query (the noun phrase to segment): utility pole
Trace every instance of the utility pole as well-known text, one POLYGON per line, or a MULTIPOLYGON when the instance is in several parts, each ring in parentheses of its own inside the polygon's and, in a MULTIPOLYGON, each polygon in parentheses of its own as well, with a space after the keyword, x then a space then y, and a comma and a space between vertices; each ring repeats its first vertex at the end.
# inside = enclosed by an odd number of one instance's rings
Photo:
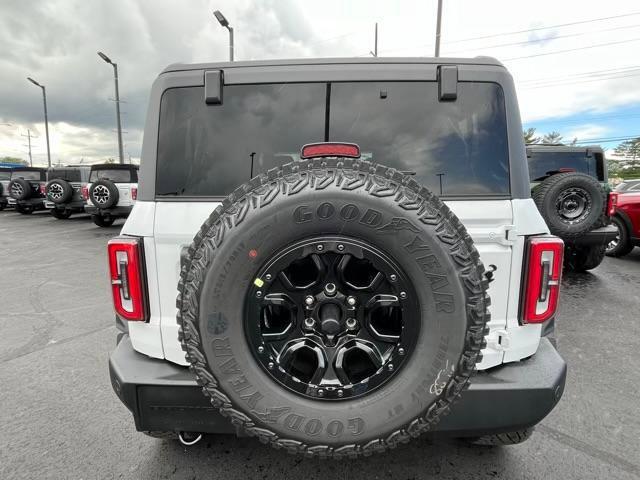
POLYGON ((369 53, 374 57, 378 57, 378 24, 376 21, 375 25, 374 36, 374 50, 369 53))
POLYGON ((440 50, 441 28, 441 24, 443 0, 438 0, 437 19, 436 33, 435 50, 435 56, 436 58, 440 56, 440 50))
POLYGON ((46 92, 45 86, 40 84, 31 77, 27 77, 28 81, 41 88, 42 90, 44 106, 44 110, 45 126, 46 136, 47 150, 48 166, 50 169, 51 165, 50 146, 49 140, 48 119, 47 109, 46 92))
POLYGON ((213 13, 220 25, 228 29, 229 35, 229 59, 232 63, 234 60, 234 29, 230 26, 228 21, 220 11, 216 9, 213 13))
MULTIPOLYGON (((32 155, 31 142, 32 134, 31 136, 30 131, 28 128, 27 133, 28 131, 27 135, 21 134, 21 136, 29 138, 28 139, 28 151, 30 163, 31 168, 33 166, 32 155)), ((38 137, 33 137, 36 138, 38 137)))
POLYGON ((119 152, 119 163, 124 165, 124 155, 122 139, 121 115, 120 110, 119 86, 118 79, 118 73, 117 64, 111 61, 111 59, 102 52, 98 52, 98 55, 107 63, 112 65, 114 70, 115 92, 116 113, 117 121, 118 146, 119 152))

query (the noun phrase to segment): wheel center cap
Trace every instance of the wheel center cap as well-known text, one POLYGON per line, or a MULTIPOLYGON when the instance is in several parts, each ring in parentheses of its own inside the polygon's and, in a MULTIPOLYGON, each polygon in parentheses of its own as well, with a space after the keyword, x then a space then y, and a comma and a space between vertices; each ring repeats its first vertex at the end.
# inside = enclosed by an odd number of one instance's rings
POLYGON ((343 329, 340 321, 341 315, 341 310, 339 306, 333 303, 328 303, 321 306, 319 310, 320 324, 320 328, 323 333, 329 336, 332 336, 337 334, 343 329))

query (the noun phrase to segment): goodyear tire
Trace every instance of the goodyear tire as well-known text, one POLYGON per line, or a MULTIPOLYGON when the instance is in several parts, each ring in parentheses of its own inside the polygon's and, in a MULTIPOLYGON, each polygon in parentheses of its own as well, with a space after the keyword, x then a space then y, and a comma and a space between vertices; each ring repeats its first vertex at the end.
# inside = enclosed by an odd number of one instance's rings
MULTIPOLYGON (((471 239, 462 224, 436 196, 400 172, 362 160, 316 160, 295 162, 254 178, 223 201, 204 224, 183 258, 177 303, 180 341, 200 385, 215 407, 244 432, 273 447, 308 456, 329 457, 356 457, 389 450, 431 429, 467 387, 484 344, 489 301, 483 267, 471 239), (393 347, 394 366, 388 362, 366 380, 343 389, 322 388, 289 375, 274 350, 256 347, 252 331, 265 328, 264 309, 257 317, 247 314, 280 280, 268 273, 271 259, 303 247, 327 256, 322 263, 347 250, 353 244, 368 245, 399 272, 383 279, 377 285, 403 284, 398 307, 404 330, 418 326, 403 348, 393 347), (394 375, 371 391, 367 390, 374 380, 394 368, 394 375), (412 308, 417 308, 415 318, 401 316, 412 308)), ((303 287, 290 295, 315 295, 319 300, 337 294, 327 286, 303 287)), ((297 333, 302 316, 295 313, 292 325, 297 333)), ((297 268, 302 279, 307 274, 305 268, 297 268)))
POLYGON ((63 204, 68 202, 71 198, 73 194, 73 187, 66 181, 62 179, 53 179, 47 183, 46 187, 46 191, 47 197, 50 201, 56 204, 63 204))
POLYGON ((117 205, 119 198, 119 192, 117 187, 112 181, 103 179, 104 180, 99 180, 91 184, 89 191, 89 196, 93 204, 100 209, 107 209, 117 205))

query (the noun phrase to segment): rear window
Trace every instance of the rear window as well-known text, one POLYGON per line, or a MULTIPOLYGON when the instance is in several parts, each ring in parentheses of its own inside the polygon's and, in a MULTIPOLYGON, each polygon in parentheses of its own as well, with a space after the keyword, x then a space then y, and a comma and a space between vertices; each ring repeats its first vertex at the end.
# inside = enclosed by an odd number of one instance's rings
POLYGON ((598 162, 594 155, 587 156, 587 151, 569 152, 555 152, 533 151, 529 153, 528 162, 530 177, 531 181, 537 181, 544 180, 551 173, 556 172, 561 169, 567 169, 592 176, 600 181, 604 181, 603 162, 598 162))
POLYGON ((13 171, 10 179, 14 179, 21 178, 25 180, 34 180, 38 181, 41 180, 41 172, 37 171, 13 171))
POLYGON ((303 144, 326 141, 356 142, 361 148, 363 158, 405 171, 436 193, 444 196, 489 195, 509 195, 509 168, 504 97, 499 85, 491 83, 459 83, 457 101, 439 102, 437 82, 336 82, 328 83, 243 85, 225 86, 223 106, 205 105, 203 87, 167 89, 162 98, 158 142, 156 196, 224 196, 256 174, 298 159, 303 144))
POLYGON ((615 191, 619 192, 630 191, 636 191, 640 190, 640 181, 625 181, 616 186, 615 191))
POLYGON ((48 177, 50 180, 55 179, 60 179, 65 180, 69 182, 82 182, 82 176, 80 170, 74 169, 53 169, 49 171, 49 175, 48 177))
POLYGON ((9 171, 1 171, 0 169, 0 180, 9 180, 11 177, 11 172, 9 171))
POLYGON ((131 170, 125 169, 101 169, 99 170, 92 170, 90 175, 89 182, 94 182, 98 180, 110 180, 115 183, 127 183, 138 180, 132 180, 131 170))

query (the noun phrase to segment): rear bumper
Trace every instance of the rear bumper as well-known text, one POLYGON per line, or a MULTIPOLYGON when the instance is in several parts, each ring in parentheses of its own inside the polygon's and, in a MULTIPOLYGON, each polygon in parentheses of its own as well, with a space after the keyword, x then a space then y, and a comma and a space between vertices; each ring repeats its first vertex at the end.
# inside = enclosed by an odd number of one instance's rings
POLYGON ((44 205, 45 199, 36 197, 37 198, 30 198, 22 200, 16 200, 10 197, 9 204, 13 204, 13 205, 33 207, 35 209, 45 209, 44 205))
POLYGON ((134 206, 117 206, 112 208, 104 209, 100 209, 92 205, 84 205, 84 211, 89 214, 94 215, 106 216, 117 217, 127 217, 130 213, 134 206))
POLYGON ((59 204, 46 200, 45 200, 44 204, 46 209, 53 209, 62 211, 83 212, 85 206, 84 201, 74 201, 67 203, 59 204))
POLYGON ((564 240, 566 244, 583 246, 602 245, 602 246, 606 245, 611 241, 615 239, 617 235, 617 231, 616 227, 612 225, 598 228, 588 232, 578 238, 569 240, 564 240))
MULTIPOLYGON (((470 387, 452 408, 450 413, 435 426, 434 434, 461 437, 506 432, 530 427, 541 421, 555 406, 563 393, 566 375, 566 363, 547 339, 542 337, 537 353, 530 359, 494 368, 487 372, 479 372, 473 379, 470 387)), ((133 414, 136 427, 139 431, 182 431, 212 433, 235 433, 235 429, 228 420, 220 415, 203 394, 192 373, 187 369, 162 360, 152 359, 134 351, 128 335, 124 335, 109 360, 110 377, 114 391, 133 414)))

